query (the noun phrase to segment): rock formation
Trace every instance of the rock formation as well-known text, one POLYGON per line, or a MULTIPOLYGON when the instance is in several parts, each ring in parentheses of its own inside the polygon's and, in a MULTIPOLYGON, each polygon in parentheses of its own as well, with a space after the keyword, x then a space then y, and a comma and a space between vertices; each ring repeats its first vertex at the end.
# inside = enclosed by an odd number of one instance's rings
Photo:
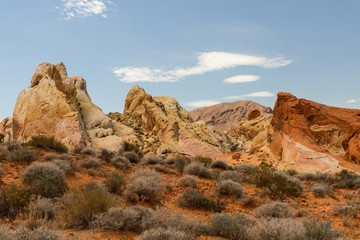
POLYGON ((134 86, 129 92, 126 98, 124 111, 124 115, 112 113, 110 115, 113 119, 130 122, 137 131, 140 138, 147 142, 151 142, 153 147, 156 146, 158 152, 173 151, 193 155, 206 155, 214 157, 221 155, 222 143, 220 137, 206 125, 204 121, 193 122, 190 116, 179 104, 175 99, 168 97, 154 97, 148 94, 141 87, 134 86))
POLYGON ((64 63, 53 65, 49 63, 44 63, 39 65, 32 78, 31 85, 28 89, 22 91, 18 97, 13 116, 13 126, 12 128, 14 140, 27 141, 33 136, 40 135, 53 136, 70 147, 74 147, 90 145, 96 148, 107 147, 105 148, 114 149, 118 148, 123 140, 131 137, 132 130, 117 123, 116 124, 102 112, 100 108, 93 104, 86 90, 86 83, 84 79, 80 77, 68 77, 64 63))
POLYGON ((279 93, 277 101, 275 105, 273 118, 269 130, 268 140, 270 148, 275 158, 280 160, 281 165, 285 167, 292 166, 301 170, 311 171, 312 170, 336 170, 341 159, 356 163, 360 163, 360 110, 331 107, 303 99, 299 99, 288 93, 279 93))
POLYGON ((204 121, 211 126, 222 136, 223 140, 229 144, 232 151, 249 152, 254 150, 258 150, 263 146, 263 142, 266 140, 267 130, 269 124, 272 116, 272 112, 271 108, 263 106, 257 103, 249 101, 238 101, 230 103, 222 103, 215 105, 194 110, 190 112, 190 116, 195 120, 200 120, 204 121))

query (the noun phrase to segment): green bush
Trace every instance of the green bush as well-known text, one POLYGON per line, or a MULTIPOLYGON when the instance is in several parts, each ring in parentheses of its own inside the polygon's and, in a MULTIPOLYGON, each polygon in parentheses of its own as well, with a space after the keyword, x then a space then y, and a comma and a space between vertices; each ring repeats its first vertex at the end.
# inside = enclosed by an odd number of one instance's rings
POLYGON ((56 165, 52 163, 48 163, 34 162, 30 166, 26 168, 22 175, 22 180, 30 186, 31 192, 33 194, 39 195, 48 198, 58 197, 63 195, 67 189, 64 172, 56 165))
POLYGON ((195 209, 213 210, 215 207, 215 203, 213 200, 206 196, 198 190, 194 189, 190 188, 192 189, 187 189, 178 200, 178 205, 181 207, 185 207, 195 209))
POLYGON ((108 149, 101 149, 99 154, 99 158, 107 162, 111 162, 109 161, 115 156, 115 152, 107 150, 108 149))
POLYGON ((341 170, 341 171, 335 174, 334 178, 335 182, 334 186, 339 188, 352 189, 356 189, 360 188, 360 175, 348 170, 344 169, 341 170))
POLYGON ((58 141, 53 137, 49 137, 38 135, 40 136, 33 136, 31 140, 28 143, 28 145, 39 148, 51 151, 53 151, 61 153, 66 153, 68 152, 68 148, 64 144, 59 141, 58 141))
POLYGON ((139 155, 138 154, 138 153, 130 151, 127 151, 122 154, 125 158, 126 158, 132 163, 139 163, 140 161, 141 160, 139 155))
POLYGON ((255 183, 257 187, 261 187, 266 189, 270 197, 274 199, 282 200, 289 196, 294 197, 299 197, 302 193, 302 188, 301 184, 299 180, 276 170, 277 169, 270 164, 262 162, 257 168, 257 170, 254 176, 255 183))
POLYGON ((150 202, 154 203, 160 200, 160 193, 163 187, 162 184, 162 178, 158 173, 153 170, 147 169, 139 169, 130 176, 126 190, 125 196, 128 201, 139 202, 137 201, 144 202, 150 202))
POLYGON ((139 236, 139 240, 189 240, 189 236, 185 235, 187 234, 181 231, 169 228, 165 228, 159 227, 160 228, 156 228, 148 230, 144 232, 139 236))
POLYGON ((210 164, 210 168, 222 169, 223 170, 228 170, 229 166, 228 165, 225 161, 221 160, 216 160, 214 161, 210 164))
POLYGON ((26 187, 14 184, 11 184, 11 185, 7 187, 0 190, 0 217, 3 217, 14 218, 25 210, 30 202, 31 194, 28 188, 26 187))
POLYGON ((114 198, 107 191, 103 186, 93 182, 89 182, 81 188, 68 195, 64 202, 65 206, 61 213, 61 224, 67 227, 89 227, 91 222, 95 219, 95 215, 106 212, 110 208, 116 205, 114 198))
POLYGON ((107 188, 109 192, 120 195, 123 191, 125 188, 126 183, 124 178, 123 177, 120 173, 112 173, 105 179, 104 183, 107 188))
POLYGON ((233 240, 251 240, 250 231, 249 231, 254 223, 247 215, 238 213, 232 216, 225 214, 217 214, 213 215, 210 221, 210 231, 211 235, 228 239, 233 240))
POLYGON ((209 169, 205 167, 202 163, 195 162, 188 165, 184 168, 184 173, 197 176, 203 178, 211 179, 213 178, 212 174, 209 169))

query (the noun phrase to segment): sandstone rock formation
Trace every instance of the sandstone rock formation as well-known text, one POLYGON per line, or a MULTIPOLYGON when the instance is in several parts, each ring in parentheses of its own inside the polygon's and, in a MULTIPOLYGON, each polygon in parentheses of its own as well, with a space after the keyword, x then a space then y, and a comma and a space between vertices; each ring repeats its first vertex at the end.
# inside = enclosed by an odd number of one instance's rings
POLYGON ((338 168, 339 160, 343 159, 349 161, 356 163, 360 163, 360 110, 331 107, 303 99, 299 99, 288 93, 279 93, 278 97, 274 110, 274 114, 269 131, 268 139, 271 151, 274 155, 275 159, 279 159, 281 164, 285 167, 294 166, 292 167, 307 171, 326 170, 333 171, 338 168))
POLYGON ((204 121, 193 122, 190 116, 179 104, 175 99, 168 97, 154 97, 148 94, 141 87, 135 86, 128 93, 125 103, 124 114, 109 114, 115 120, 126 122, 136 129, 139 137, 150 147, 157 148, 159 152, 172 151, 193 155, 207 155, 213 157, 220 156, 223 145, 219 136, 206 125, 204 121))
POLYGON ((125 139, 132 138, 132 130, 117 123, 116 124, 102 112, 100 108, 93 104, 86 90, 86 83, 84 79, 80 77, 68 77, 64 63, 53 65, 49 63, 44 63, 39 65, 32 78, 31 85, 28 89, 22 91, 18 97, 13 116, 13 126, 12 128, 14 140, 27 141, 33 136, 40 135, 53 136, 70 147, 74 147, 90 145, 96 148, 105 147, 111 149, 119 148, 121 142, 125 139), (119 136, 115 135, 116 132, 119 136))
POLYGON ((204 121, 215 129, 230 146, 232 151, 248 152, 261 149, 266 141, 267 129, 272 116, 272 112, 271 108, 266 107, 254 102, 248 101, 238 101, 230 103, 222 103, 215 105, 194 110, 190 112, 190 116, 195 120, 200 120, 204 121))

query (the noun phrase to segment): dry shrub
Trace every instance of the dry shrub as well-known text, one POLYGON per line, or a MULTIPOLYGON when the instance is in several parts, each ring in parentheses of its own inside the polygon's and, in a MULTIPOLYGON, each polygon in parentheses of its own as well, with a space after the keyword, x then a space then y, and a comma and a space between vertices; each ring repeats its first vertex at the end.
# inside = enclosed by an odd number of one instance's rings
POLYGON ((7 187, 0 190, 0 217, 14 218, 18 215, 22 213, 27 207, 30 201, 31 195, 30 190, 26 187, 19 185, 15 184, 11 184, 11 185, 7 187))
POLYGON ((49 137, 38 135, 40 136, 33 136, 32 138, 27 144, 31 146, 47 150, 62 153, 66 153, 68 152, 68 148, 64 144, 57 140, 53 137, 49 137))
POLYGON ((122 154, 122 155, 126 158, 132 163, 139 163, 141 159, 138 153, 131 151, 127 151, 122 154))
POLYGON ((91 147, 84 147, 86 148, 82 148, 80 152, 82 154, 84 154, 92 156, 96 156, 96 150, 91 147))
POLYGON ((164 158, 160 156, 153 154, 148 154, 144 156, 141 162, 144 164, 154 165, 157 164, 164 164, 165 162, 164 158))
POLYGON ((74 174, 78 169, 76 165, 71 161, 68 160, 54 159, 50 162, 56 165, 62 170, 63 170, 66 175, 74 175, 74 174))
POLYGON ((165 228, 159 227, 160 228, 156 228, 148 230, 144 232, 139 236, 139 240, 189 240, 190 238, 184 232, 174 229, 169 228, 165 228))
POLYGON ((110 208, 116 205, 114 198, 107 191, 104 186, 98 184, 93 182, 89 182, 81 188, 75 191, 64 198, 64 209, 61 211, 60 224, 66 227, 89 227, 90 223, 95 219, 95 215, 101 213, 106 212, 110 208))
POLYGON ((210 233, 214 236, 226 238, 232 240, 250 240, 250 231, 249 231, 254 223, 254 221, 250 219, 250 217, 244 214, 238 213, 232 216, 225 214, 217 214, 213 215, 210 221, 210 233))
POLYGON ((11 161, 22 163, 30 163, 34 161, 38 158, 38 155, 34 152, 29 150, 25 147, 19 146, 21 147, 15 148, 9 152, 9 157, 11 161))
POLYGON ((217 190, 218 194, 222 195, 231 196, 238 198, 242 198, 245 194, 245 192, 240 183, 235 182, 231 180, 223 180, 225 181, 221 181, 217 186, 217 190))
POLYGON ((202 163, 197 163, 195 162, 188 165, 184 168, 184 173, 197 176, 203 178, 211 179, 213 178, 212 174, 209 170, 209 169, 205 167, 202 163))
POLYGON ((199 191, 199 190, 190 188, 192 189, 187 189, 178 200, 178 205, 181 207, 185 207, 195 209, 213 210, 215 207, 215 202, 211 199, 199 191))
POLYGON ((108 149, 101 149, 98 157, 103 160, 107 162, 111 162, 109 161, 115 156, 115 152, 107 150, 108 149))
POLYGON ((214 161, 210 164, 210 168, 222 169, 223 170, 228 170, 229 166, 228 165, 225 161, 221 160, 216 160, 214 161))
POLYGON ((315 183, 311 188, 312 193, 317 197, 318 197, 322 198, 326 196, 326 195, 333 196, 333 190, 331 186, 321 183, 315 183))
POLYGON ((178 156, 173 159, 174 163, 174 167, 177 171, 182 173, 183 172, 185 167, 192 162, 191 161, 189 158, 188 158, 184 156, 178 156))
POLYGON ((197 184, 197 177, 190 175, 185 175, 183 176, 179 179, 178 184, 183 187, 193 187, 195 188, 197 184))
POLYGON ((107 188, 109 192, 120 195, 123 191, 125 188, 126 183, 124 177, 119 173, 114 173, 116 172, 112 173, 105 179, 104 184, 107 188))
POLYGON ((295 217, 295 213, 293 209, 286 203, 278 202, 273 202, 275 203, 266 204, 262 205, 254 210, 253 215, 258 218, 290 218, 295 217))
POLYGON ((242 182, 242 178, 240 174, 236 171, 232 170, 226 170, 228 171, 224 171, 220 173, 218 179, 221 181, 227 180, 231 180, 235 182, 241 183, 242 182))
POLYGON ((113 157, 110 161, 111 164, 115 167, 119 169, 124 169, 130 167, 130 162, 126 157, 122 156, 115 156, 117 157, 113 157))
POLYGON ((26 168, 22 175, 22 179, 25 183, 29 185, 32 193, 38 195, 48 198, 58 197, 63 195, 67 189, 65 178, 65 173, 56 165, 52 163, 48 163, 34 162, 30 166, 26 168))
POLYGON ((163 187, 162 184, 162 179, 160 175, 156 171, 149 169, 139 169, 130 176, 128 183, 128 185, 126 189, 125 196, 128 201, 139 202, 137 201, 144 202, 148 202, 152 203, 156 202, 160 200, 160 193, 163 187))
POLYGON ((95 169, 101 167, 103 165, 103 161, 99 159, 95 158, 88 158, 90 159, 85 159, 81 162, 81 166, 88 169, 95 169))

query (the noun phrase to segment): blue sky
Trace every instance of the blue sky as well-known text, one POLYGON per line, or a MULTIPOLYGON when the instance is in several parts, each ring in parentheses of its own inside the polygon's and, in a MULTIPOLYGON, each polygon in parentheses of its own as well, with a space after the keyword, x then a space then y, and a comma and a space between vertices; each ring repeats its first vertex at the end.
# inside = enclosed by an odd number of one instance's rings
POLYGON ((0 1, 2 12, 0 16, 0 67, 1 74, 0 119, 11 115, 19 92, 29 86, 32 74, 41 62, 64 62, 70 75, 81 75, 87 80, 89 93, 93 101, 106 112, 122 112, 126 94, 135 83, 153 95, 165 95, 174 97, 187 109, 219 102, 249 99, 273 108, 277 92, 286 91, 298 96, 330 105, 353 108, 360 108, 360 0, 339 1, 331 0, 304 1, 268 0, 243 1, 239 0, 79 0, 47 0, 15 1, 0 1))

